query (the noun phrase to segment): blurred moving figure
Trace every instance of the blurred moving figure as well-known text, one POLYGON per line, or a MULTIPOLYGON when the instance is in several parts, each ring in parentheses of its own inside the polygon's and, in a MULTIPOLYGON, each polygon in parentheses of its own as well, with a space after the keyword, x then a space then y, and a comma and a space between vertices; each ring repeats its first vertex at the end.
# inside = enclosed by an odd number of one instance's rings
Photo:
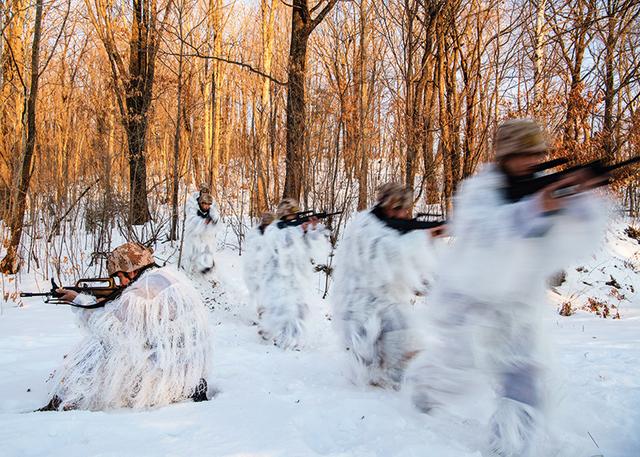
POLYGON ((417 292, 423 292, 433 270, 434 258, 432 239, 442 228, 427 230, 414 229, 415 221, 410 218, 410 211, 413 205, 413 196, 411 191, 396 183, 387 183, 378 190, 377 201, 373 208, 359 213, 349 222, 336 251, 334 283, 332 297, 336 327, 346 348, 352 356, 355 377, 357 382, 382 387, 399 388, 407 362, 415 355, 419 346, 407 320, 406 312, 417 292))
POLYGON ((200 191, 191 195, 187 201, 184 237, 184 244, 183 267, 188 273, 196 278, 208 279, 214 271, 215 263, 214 256, 216 249, 216 239, 220 218, 220 213, 211 193, 207 186, 201 186, 200 191))
POLYGON ((263 244, 260 256, 256 261, 259 271, 256 288, 260 295, 258 300, 259 333, 264 340, 284 349, 300 349, 304 346, 305 320, 309 310, 308 303, 313 287, 312 281, 314 270, 313 261, 319 262, 328 255, 329 247, 324 226, 315 218, 298 225, 287 223, 294 220, 299 210, 298 201, 285 197, 278 206, 276 216, 278 220, 267 227, 261 240, 263 244))
POLYGON ((606 219, 603 203, 588 191, 596 182, 582 171, 572 173, 534 194, 516 201, 508 200, 509 185, 531 175, 548 149, 540 127, 532 120, 512 119, 499 126, 495 138, 496 162, 462 183, 454 201, 454 212, 451 227, 453 243, 433 291, 432 302, 438 310, 432 313, 437 340, 416 358, 407 375, 407 383, 416 406, 425 412, 433 413, 440 409, 449 409, 456 399, 460 400, 484 379, 495 388, 497 402, 490 423, 489 439, 482 451, 484 456, 516 457, 542 457, 535 447, 539 442, 543 413, 543 393, 541 384, 543 369, 540 351, 541 318, 539 314, 545 303, 545 280, 554 272, 595 249, 605 231, 606 219), (558 189, 573 188, 572 196, 558 196, 558 189))

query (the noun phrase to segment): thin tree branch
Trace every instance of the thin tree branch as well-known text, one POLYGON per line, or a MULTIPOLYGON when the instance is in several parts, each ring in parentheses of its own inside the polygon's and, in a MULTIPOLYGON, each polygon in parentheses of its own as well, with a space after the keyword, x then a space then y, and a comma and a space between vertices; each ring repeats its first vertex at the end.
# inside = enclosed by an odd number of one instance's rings
POLYGON ((39 71, 39 76, 41 76, 44 72, 48 66, 53 56, 58 44, 61 37, 65 29, 66 24, 69 16, 71 4, 71 0, 67 0, 67 9, 59 32, 51 49, 51 51, 49 56, 42 67, 39 71))
MULTIPOLYGON (((322 21, 324 18, 331 10, 336 4, 339 0, 329 0, 327 4, 318 14, 315 19, 312 19, 309 25, 309 33, 313 31, 322 21)), ((316 7, 317 8, 318 4, 316 7)))
MULTIPOLYGON (((206 59, 210 59, 219 61, 239 66, 248 70, 249 71, 264 77, 277 84, 283 86, 287 86, 288 83, 280 80, 272 76, 261 71, 250 64, 218 56, 210 55, 201 53, 198 48, 187 42, 184 43, 193 50, 193 53, 186 53, 182 55, 186 57, 194 57, 206 59)), ((180 54, 173 52, 164 52, 165 55, 177 56, 180 54)))

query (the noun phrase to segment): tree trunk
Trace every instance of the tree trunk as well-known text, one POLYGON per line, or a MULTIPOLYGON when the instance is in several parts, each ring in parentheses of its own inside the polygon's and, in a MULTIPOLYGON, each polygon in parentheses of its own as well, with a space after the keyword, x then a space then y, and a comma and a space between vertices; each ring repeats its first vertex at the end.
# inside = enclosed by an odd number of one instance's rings
POLYGON ((614 152, 615 148, 614 141, 614 118, 613 120, 615 82, 614 73, 614 63, 616 40, 616 35, 615 31, 616 25, 616 15, 613 13, 609 15, 607 23, 607 35, 605 41, 605 69, 604 82, 605 88, 604 101, 603 132, 604 137, 603 141, 604 155, 605 159, 610 160, 614 159, 614 152))
POLYGON ((329 0, 322 10, 317 14, 316 18, 312 18, 307 0, 293 0, 291 36, 288 70, 288 87, 286 117, 287 117, 286 162, 285 182, 283 196, 299 199, 301 194, 303 173, 302 161, 305 156, 306 116, 305 85, 306 77, 306 55, 309 36, 315 28, 335 5, 338 0, 329 0))
POLYGON ((424 180, 426 187, 426 200, 427 204, 434 204, 438 203, 438 188, 436 164, 433 156, 434 136, 433 130, 435 113, 433 106, 435 102, 435 86, 433 79, 435 72, 432 65, 428 69, 426 87, 423 94, 423 110, 424 114, 423 119, 423 141, 422 148, 424 172, 424 180))
POLYGON ((451 56, 447 54, 450 47, 444 30, 440 30, 438 38, 438 53, 437 68, 439 120, 440 126, 440 150, 443 162, 444 184, 444 199, 448 207, 459 179, 460 170, 458 153, 459 149, 459 140, 458 135, 459 123, 456 119, 456 96, 454 76, 455 72, 455 63, 448 60, 451 56))
MULTIPOLYGON (((256 164, 257 170, 255 193, 257 193, 255 200, 256 201, 254 215, 258 215, 268 210, 269 206, 267 191, 267 165, 269 161, 269 122, 271 110, 271 81, 267 78, 263 78, 262 82, 260 104, 260 110, 258 118, 258 147, 256 164)), ((278 3, 274 0, 262 0, 261 5, 262 25, 261 23, 263 72, 270 76, 272 66, 274 43, 274 27, 275 9, 278 3)), ((276 169, 273 173, 277 173, 276 169)))
POLYGON ((180 37, 180 49, 178 59, 178 74, 177 101, 175 123, 173 158, 173 182, 171 198, 172 208, 172 215, 170 232, 169 236, 170 240, 178 240, 178 221, 179 217, 178 210, 179 174, 180 145, 181 133, 183 76, 184 44, 182 24, 183 24, 183 14, 184 2, 180 7, 178 18, 178 26, 180 37))
POLYGON ((129 154, 129 189, 130 193, 129 220, 130 225, 142 225, 151 219, 148 206, 146 182, 146 138, 148 127, 148 116, 151 103, 155 69, 155 61, 159 39, 158 34, 155 2, 148 3, 143 0, 134 0, 130 44, 129 71, 125 81, 125 92, 126 118, 124 123, 127 135, 129 154))
POLYGON ((15 274, 19 269, 18 249, 23 228, 26 205, 26 198, 30 183, 32 163, 36 141, 36 105, 39 82, 39 67, 41 32, 42 20, 43 0, 36 0, 36 8, 31 60, 31 78, 28 98, 26 105, 26 142, 22 157, 18 180, 17 196, 11 209, 11 218, 10 222, 11 236, 6 254, 0 263, 0 271, 5 274, 15 274))
POLYGON ((367 128, 368 126, 368 105, 369 93, 367 81, 368 47, 370 29, 369 25, 368 0, 361 0, 360 7, 360 34, 358 72, 358 98, 359 132, 358 139, 359 169, 357 173, 358 179, 358 197, 357 210, 360 211, 368 207, 367 195, 368 197, 368 160, 369 150, 368 143, 369 137, 367 128))
POLYGON ((144 10, 144 0, 134 0, 133 5, 134 6, 130 45, 129 77, 126 83, 127 90, 125 95, 127 111, 127 116, 125 124, 128 142, 129 158, 129 188, 130 194, 129 217, 129 223, 133 225, 145 224, 150 218, 147 199, 146 178, 146 164, 145 151, 148 120, 148 107, 150 103, 151 91, 146 89, 149 76, 153 80, 152 64, 148 59, 149 48, 147 24, 144 17, 150 13, 144 10), (151 63, 151 68, 147 66, 151 63))
POLYGON ((447 121, 450 125, 449 133, 451 137, 449 142, 450 146, 451 160, 452 194, 456 189, 462 173, 461 160, 460 128, 459 101, 456 85, 457 63, 455 54, 453 52, 450 65, 445 66, 446 78, 446 93, 447 121))
MULTIPOLYGON (((210 146, 210 160, 209 181, 212 191, 216 192, 216 184, 218 180, 220 161, 220 144, 222 117, 221 111, 222 91, 222 74, 220 61, 215 59, 212 63, 211 79, 209 83, 210 87, 210 100, 208 105, 210 120, 210 138, 209 142, 210 146)), ((222 52, 222 0, 209 0, 209 26, 213 32, 213 55, 217 56, 221 56, 222 52)))
POLYGON ((570 77, 570 86, 567 103, 567 109, 563 134, 563 142, 566 146, 571 142, 578 142, 580 133, 580 123, 579 118, 584 117, 581 106, 582 102, 582 68, 584 57, 589 41, 588 35, 595 10, 594 4, 590 2, 585 2, 581 0, 577 4, 574 10, 575 18, 571 24, 574 28, 572 45, 574 49, 572 58, 568 54, 565 58, 569 65, 570 77))
POLYGON ((22 124, 21 120, 25 103, 26 83, 23 79, 25 77, 23 33, 25 27, 27 4, 24 0, 14 0, 12 3, 0 5, 0 36, 1 50, 0 99, 2 103, 0 110, 0 190, 2 199, 0 203, 0 219, 7 221, 11 216, 11 196, 15 194, 14 190, 17 184, 16 179, 19 169, 19 161, 22 150, 22 124))
POLYGON ((289 59, 287 105, 286 113, 287 119, 286 150, 286 171, 283 197, 288 197, 299 199, 302 186, 302 162, 306 124, 305 82, 306 76, 306 56, 309 33, 303 19, 300 8, 295 6, 302 0, 296 0, 292 13, 292 26, 289 59))
POLYGON ((540 116, 544 107, 544 91, 543 68, 545 33, 545 14, 546 0, 536 0, 535 7, 536 19, 535 26, 534 59, 534 95, 533 112, 534 116, 540 116))

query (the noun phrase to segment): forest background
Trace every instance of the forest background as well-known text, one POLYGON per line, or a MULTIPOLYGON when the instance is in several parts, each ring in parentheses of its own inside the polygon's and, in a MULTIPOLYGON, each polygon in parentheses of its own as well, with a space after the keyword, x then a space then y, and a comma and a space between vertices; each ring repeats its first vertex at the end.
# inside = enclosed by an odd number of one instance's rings
MULTIPOLYGON (((553 157, 568 157, 573 163, 596 159, 620 160, 640 154, 640 2, 633 0, 159 0, 0 0, 0 213, 4 256, 0 265, 3 274, 57 259, 56 270, 77 251, 63 244, 35 242, 65 238, 66 231, 81 227, 92 236, 85 241, 96 259, 110 249, 113 228, 146 244, 180 239, 180 220, 186 195, 202 183, 210 184, 228 225, 235 231, 240 249, 249 218, 275 206, 283 195, 300 199, 304 207, 345 211, 333 225, 338 231, 350 213, 372 204, 378 184, 397 179, 415 190, 416 207, 438 207, 445 216, 457 184, 492 157, 492 135, 498 122, 509 117, 533 117, 549 132, 553 157)), ((638 213, 638 178, 632 173, 613 187, 623 208, 633 217, 638 213)))

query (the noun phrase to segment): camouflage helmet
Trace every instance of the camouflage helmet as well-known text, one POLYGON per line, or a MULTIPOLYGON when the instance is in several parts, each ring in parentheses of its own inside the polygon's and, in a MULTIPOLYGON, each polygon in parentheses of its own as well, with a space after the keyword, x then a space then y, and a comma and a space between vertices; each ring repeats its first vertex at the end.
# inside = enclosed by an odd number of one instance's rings
POLYGON ((284 198, 279 204, 276 211, 276 218, 281 219, 287 216, 292 215, 300 211, 299 204, 297 200, 292 198, 284 198))
POLYGON ((260 224, 262 226, 267 226, 269 225, 274 221, 275 217, 273 213, 269 212, 265 212, 261 215, 260 224))
POLYGON ((145 247, 138 243, 128 242, 111 251, 107 257, 107 270, 109 275, 112 276, 119 272, 131 272, 155 263, 151 249, 145 247))
POLYGON ((197 199, 198 203, 201 204, 206 204, 211 205, 213 202, 213 197, 210 190, 209 186, 202 184, 199 189, 199 195, 197 199))
POLYGON ((500 124, 497 129, 495 138, 496 158, 500 159, 509 155, 518 154, 543 153, 547 151, 548 147, 545 137, 540 127, 537 122, 531 119, 509 119, 500 124))
POLYGON ((413 195, 411 191, 399 183, 391 182, 384 184, 377 189, 376 200, 376 205, 384 208, 405 209, 411 208, 413 204, 413 195))
POLYGON ((202 204, 206 204, 211 205, 213 201, 213 198, 211 194, 200 194, 198 198, 198 203, 202 204))

